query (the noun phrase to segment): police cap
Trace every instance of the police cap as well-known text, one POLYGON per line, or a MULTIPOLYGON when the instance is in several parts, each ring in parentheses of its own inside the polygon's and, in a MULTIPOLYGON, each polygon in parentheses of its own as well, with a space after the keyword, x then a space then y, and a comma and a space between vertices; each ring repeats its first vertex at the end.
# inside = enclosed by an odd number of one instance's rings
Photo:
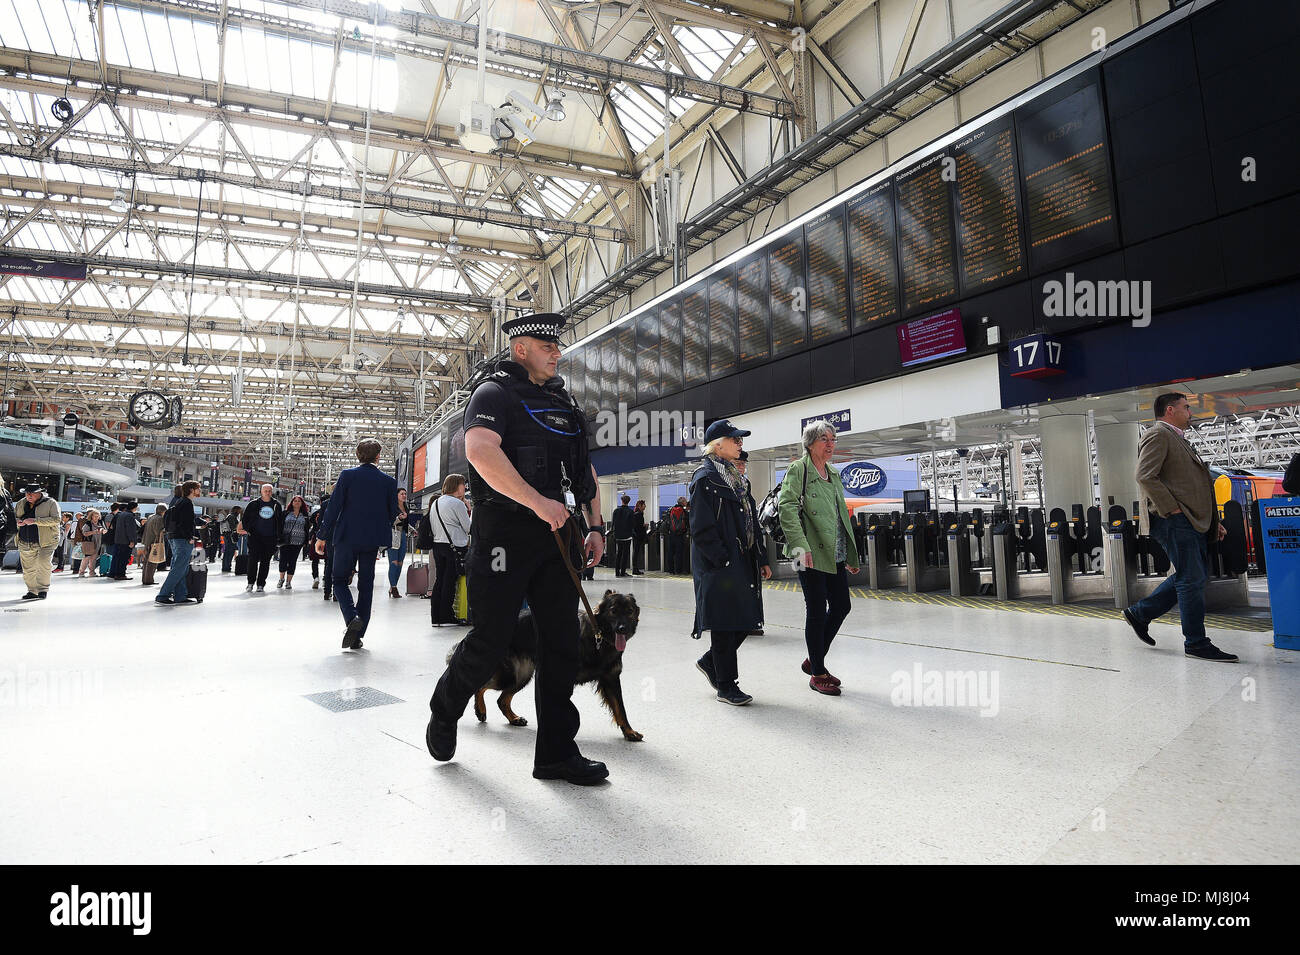
POLYGON ((560 333, 566 323, 566 317, 560 313, 535 313, 514 318, 501 324, 502 332, 509 338, 526 336, 549 342, 558 342, 560 333))

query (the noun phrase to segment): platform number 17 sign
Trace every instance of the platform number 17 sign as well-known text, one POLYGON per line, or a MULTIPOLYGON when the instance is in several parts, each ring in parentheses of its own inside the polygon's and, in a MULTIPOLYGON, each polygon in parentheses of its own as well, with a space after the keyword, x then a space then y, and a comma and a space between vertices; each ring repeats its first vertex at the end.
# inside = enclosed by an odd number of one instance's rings
POLYGON ((1060 342, 1048 338, 1041 333, 1008 343, 1011 362, 1011 372, 1012 377, 1040 378, 1064 373, 1063 360, 1063 349, 1060 342))

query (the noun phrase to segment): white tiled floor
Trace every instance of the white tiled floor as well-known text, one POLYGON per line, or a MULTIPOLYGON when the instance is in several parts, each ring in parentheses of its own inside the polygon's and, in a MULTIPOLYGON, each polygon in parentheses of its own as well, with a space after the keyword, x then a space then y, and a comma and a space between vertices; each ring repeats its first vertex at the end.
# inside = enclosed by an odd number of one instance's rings
MULTIPOLYGON (((1300 862, 1300 736, 1295 723, 1300 654, 1271 648, 1271 634, 1216 631, 1214 641, 1244 658, 1235 667, 1187 660, 1175 628, 1155 626, 1159 649, 1147 650, 1122 623, 859 599, 829 660, 846 691, 838 700, 814 694, 801 676, 803 599, 793 591, 767 594, 768 631, 741 650, 741 685, 757 699, 747 709, 719 705, 692 663, 705 646, 688 638, 692 595, 686 579, 640 578, 625 585, 643 605, 641 628, 626 653, 624 687, 631 720, 646 742, 625 743, 590 690, 577 689, 583 752, 610 764, 611 784, 590 790, 530 778, 534 730, 508 727, 492 706, 487 725, 463 719, 456 760, 436 765, 423 747, 428 695, 461 628, 430 629, 427 601, 380 596, 364 652, 340 652, 342 619, 300 573, 295 592, 246 596, 241 580, 212 573, 208 600, 200 606, 157 608, 152 587, 55 576, 49 600, 22 603, 21 577, 0 576, 0 862, 715 862, 1300 862), (968 706, 895 706, 895 674, 927 671, 978 671, 997 678, 996 716, 968 706), (406 702, 333 714, 303 696, 351 686, 372 686, 406 702)), ((515 709, 532 718, 532 696, 526 690, 515 709)), ((592 597, 615 582, 604 570, 592 597)))

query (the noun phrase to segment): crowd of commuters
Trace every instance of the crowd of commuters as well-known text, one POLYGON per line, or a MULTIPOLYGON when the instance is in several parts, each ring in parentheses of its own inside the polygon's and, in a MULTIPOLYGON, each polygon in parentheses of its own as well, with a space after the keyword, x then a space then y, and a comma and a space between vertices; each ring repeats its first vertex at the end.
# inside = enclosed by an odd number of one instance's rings
POLYGON ((252 504, 209 515, 200 514, 193 503, 202 493, 197 481, 174 486, 170 500, 143 512, 138 501, 117 501, 108 506, 107 514, 97 506, 86 506, 80 513, 60 512, 56 503, 39 485, 26 486, 15 505, 0 482, 0 549, 12 537, 20 556, 20 566, 29 590, 23 599, 45 599, 53 575, 68 570, 71 577, 124 581, 132 580, 131 566, 139 571, 141 586, 161 586, 156 601, 171 604, 197 602, 186 592, 186 570, 221 560, 222 573, 238 572, 249 579, 246 590, 263 589, 270 558, 278 556, 279 587, 290 591, 298 560, 311 559, 315 589, 320 587, 319 563, 314 534, 322 509, 310 509, 302 495, 292 497, 287 508, 271 497, 273 489, 267 484, 252 504), (239 564, 240 554, 254 551, 260 560, 239 564), (244 511, 251 506, 251 515, 245 528, 244 511), (159 569, 167 572, 164 581, 156 579, 159 569))
MULTIPOLYGON (((432 564, 417 589, 429 601, 433 626, 465 622, 455 603, 469 563, 474 531, 464 474, 449 474, 424 515, 410 510, 406 490, 378 468, 379 443, 369 438, 357 445, 358 466, 345 471, 315 511, 297 494, 283 507, 269 483, 246 505, 217 516, 202 517, 194 508, 201 486, 193 480, 177 486, 171 501, 143 519, 137 501, 113 502, 106 517, 94 506, 77 515, 61 510, 39 485, 24 487, 22 497, 11 501, 0 482, 0 541, 14 536, 30 601, 47 598, 52 575, 70 564, 73 576, 127 580, 132 556, 141 567, 141 585, 152 586, 159 567, 168 571, 154 600, 163 605, 188 603, 187 573, 195 561, 222 559, 221 572, 245 575, 247 592, 264 592, 271 560, 278 557, 278 589, 291 592, 298 561, 310 559, 314 589, 324 584, 326 600, 338 601, 345 625, 343 647, 359 650, 371 617, 376 562, 387 559, 389 596, 397 599, 407 554, 414 547, 431 552, 432 564)), ((695 591, 693 637, 709 633, 709 648, 696 662, 720 701, 742 706, 753 699, 739 687, 738 652, 746 637, 764 632, 762 582, 772 577, 767 543, 746 472, 745 431, 724 419, 709 426, 702 461, 690 479, 689 490, 658 522, 668 573, 690 573, 695 591)), ((1183 435, 1192 413, 1186 396, 1172 392, 1155 400, 1156 424, 1142 435, 1136 477, 1145 499, 1141 520, 1171 560, 1174 572, 1149 596, 1124 610, 1124 618, 1144 644, 1155 645, 1148 624, 1178 605, 1187 656, 1214 661, 1236 661, 1211 643, 1204 629, 1208 537, 1223 538, 1210 470, 1183 435)), ((803 672, 811 689, 823 695, 840 696, 842 683, 828 668, 828 654, 851 609, 849 576, 859 574, 859 560, 844 487, 832 462, 837 432, 827 421, 813 421, 803 430, 803 454, 789 465, 775 498, 784 556, 795 567, 805 604, 803 672)), ((641 550, 650 534, 645 503, 624 495, 611 516, 615 577, 642 575, 641 550)), ((1300 490, 1299 454, 1286 472, 1285 491, 1300 490)))

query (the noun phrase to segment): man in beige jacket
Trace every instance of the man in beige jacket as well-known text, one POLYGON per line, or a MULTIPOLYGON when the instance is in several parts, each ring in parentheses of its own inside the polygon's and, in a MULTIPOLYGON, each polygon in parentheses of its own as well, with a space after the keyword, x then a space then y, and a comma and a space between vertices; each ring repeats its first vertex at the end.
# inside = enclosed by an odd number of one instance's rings
POLYGON ((1238 658, 1215 647, 1206 636, 1204 624, 1208 555, 1207 534, 1214 533, 1219 541, 1227 535, 1219 519, 1210 470, 1183 435, 1193 415, 1186 394, 1169 393, 1157 397, 1154 407, 1156 423, 1140 437, 1136 478, 1145 498, 1141 520, 1142 529, 1162 546, 1176 572, 1144 599, 1122 611, 1125 619, 1145 644, 1155 646, 1148 624, 1178 604, 1183 632, 1185 656, 1217 662, 1236 662, 1238 658))
POLYGON ((30 485, 25 490, 24 499, 16 505, 18 547, 24 579, 28 591, 22 599, 45 599, 51 583, 52 556, 58 541, 60 522, 60 514, 57 504, 45 494, 39 485, 30 485))

